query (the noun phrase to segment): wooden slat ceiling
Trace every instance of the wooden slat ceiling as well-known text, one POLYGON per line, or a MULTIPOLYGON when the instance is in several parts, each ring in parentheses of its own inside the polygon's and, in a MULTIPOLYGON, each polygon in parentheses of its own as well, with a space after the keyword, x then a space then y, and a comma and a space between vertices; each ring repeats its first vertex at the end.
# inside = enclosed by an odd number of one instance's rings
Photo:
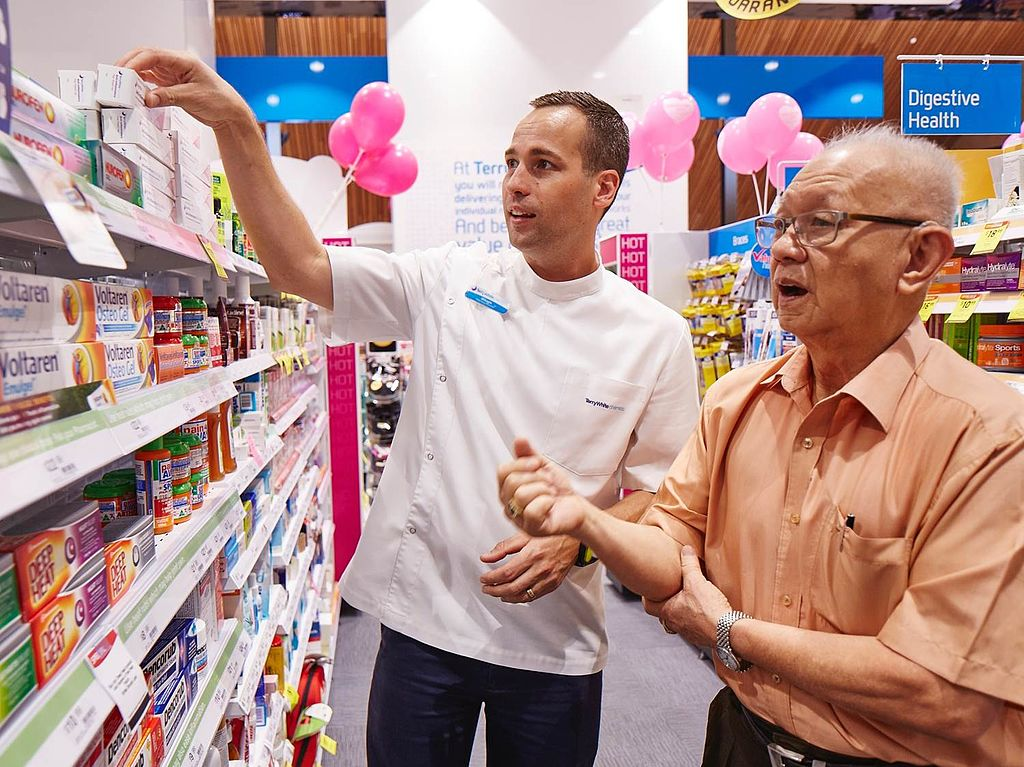
MULTIPOLYGON (((716 152, 717 135, 723 123, 719 120, 702 120, 695 139, 695 158, 688 175, 689 185, 689 229, 694 230, 708 229, 721 224, 722 192, 722 167, 716 152)), ((688 49, 690 55, 716 55, 720 52, 722 22, 718 19, 689 18, 688 23, 688 49)))
POLYGON ((280 55, 311 56, 386 56, 386 22, 384 18, 348 17, 313 17, 309 18, 283 18, 278 21, 278 51, 280 55))
POLYGON ((265 56, 264 25, 264 20, 259 17, 216 17, 215 22, 215 43, 217 56, 265 56))

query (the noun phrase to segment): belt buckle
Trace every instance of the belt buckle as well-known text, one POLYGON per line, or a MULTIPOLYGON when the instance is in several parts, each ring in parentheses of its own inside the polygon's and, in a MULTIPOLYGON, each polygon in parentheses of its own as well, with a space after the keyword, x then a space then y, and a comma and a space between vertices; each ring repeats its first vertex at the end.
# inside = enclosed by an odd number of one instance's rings
POLYGON ((772 767, 801 767, 808 764, 812 767, 828 767, 827 763, 823 761, 815 759, 808 760, 803 754, 791 750, 773 742, 769 742, 766 746, 770 759, 772 767))

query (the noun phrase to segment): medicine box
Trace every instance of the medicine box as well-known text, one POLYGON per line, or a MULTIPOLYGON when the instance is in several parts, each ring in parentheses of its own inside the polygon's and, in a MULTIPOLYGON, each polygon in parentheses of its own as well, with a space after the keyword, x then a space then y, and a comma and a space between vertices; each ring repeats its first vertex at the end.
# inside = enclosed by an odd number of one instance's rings
POLYGON ((960 257, 955 257, 946 261, 940 268, 937 274, 929 288, 929 293, 938 294, 960 293, 960 286, 962 261, 960 257))
POLYGON ((152 192, 158 192, 169 197, 174 197, 176 193, 175 175, 172 169, 155 158, 136 144, 124 143, 107 143, 110 147, 136 164, 140 169, 143 185, 143 197, 152 192))
MULTIPOLYGON (((158 767, 162 764, 165 751, 165 743, 161 721, 156 716, 149 716, 140 728, 139 736, 133 749, 125 752, 116 767, 158 767)), ((107 767, 115 767, 111 762, 107 767)))
POLYGON ((142 206, 147 212, 164 220, 169 221, 174 221, 176 216, 176 207, 174 198, 166 196, 160 192, 145 192, 142 206))
POLYGON ((106 191, 135 205, 142 206, 142 174, 138 165, 110 147, 97 141, 88 143, 96 162, 96 171, 95 175, 99 185, 106 191))
POLYGON ((191 618, 175 618, 165 629, 141 665, 143 673, 151 690, 155 691, 159 689, 169 680, 174 678, 187 669, 196 652, 195 639, 190 640, 188 635, 192 622, 191 618))
POLYGON ((91 141, 100 141, 102 137, 102 131, 99 110, 79 110, 84 117, 86 125, 86 137, 85 146, 91 141))
POLYGON ((988 276, 988 261, 986 255, 979 256, 963 257, 961 263, 960 292, 976 292, 985 290, 988 276))
POLYGON ((172 129, 169 133, 171 141, 173 162, 175 169, 179 176, 185 172, 193 174, 208 188, 212 186, 212 177, 207 158, 198 144, 190 141, 179 132, 172 129))
MULTIPOLYGON (((175 222, 191 231, 207 236, 215 226, 215 221, 212 206, 212 198, 207 190, 205 198, 197 199, 179 195, 175 204, 175 222)), ((183 177, 179 176, 179 184, 183 177)))
POLYGON ((68 585, 103 546, 100 511, 95 501, 87 503, 80 502, 53 507, 39 514, 19 520, 0 529, 0 552, 13 552, 22 616, 27 623, 68 585))
POLYGON ((95 100, 101 107, 123 108, 127 109, 136 108, 146 108, 145 97, 148 88, 135 70, 104 64, 100 64, 97 69, 95 100))
POLYGON ((169 167, 174 165, 170 138, 166 132, 162 131, 149 109, 143 108, 133 109, 104 109, 101 113, 102 132, 104 141, 108 143, 128 143, 135 144, 169 167))
POLYGON ((155 558, 154 521, 152 516, 121 517, 110 522, 103 528, 104 554, 107 572, 108 595, 111 606, 117 603, 130 589, 141 573, 155 558))
POLYGON ((986 258, 988 266, 986 282, 986 290, 993 291, 1018 291, 1022 253, 1018 252, 1014 253, 989 254, 986 258))
POLYGON ((36 675, 30 628, 24 624, 18 624, 12 631, 0 634, 0 727, 36 687, 36 675))
POLYGON ((0 271, 0 343, 59 342, 95 341, 95 292, 88 283, 30 274, 0 271))
POLYGON ((153 715, 160 723, 164 737, 168 741, 173 742, 174 738, 185 719, 189 706, 194 695, 190 690, 187 671, 183 670, 175 677, 167 681, 154 695, 154 702, 153 715))
POLYGON ((125 756, 135 749, 142 737, 143 725, 151 702, 148 696, 144 702, 144 708, 137 722, 126 721, 121 714, 120 709, 115 705, 104 721, 102 733, 102 741, 104 752, 105 764, 109 767, 115 767, 121 760, 125 756))
POLYGON ((178 611, 176 617, 184 619, 202 619, 206 625, 208 642, 216 642, 219 638, 219 622, 217 616, 216 602, 217 596, 216 573, 216 562, 206 570, 194 589, 188 595, 178 611))
POLYGON ((986 222, 995 215, 1002 206, 999 199, 991 198, 961 204, 959 226, 966 226, 986 222))
MULTIPOLYGON (((66 170, 91 182, 95 180, 93 174, 93 159, 89 151, 85 148, 69 141, 46 133, 41 129, 15 118, 10 122, 10 134, 12 138, 37 153, 51 157, 55 162, 66 170)), ((84 142, 84 117, 83 120, 83 137, 84 142)))
POLYGON ((151 338, 153 334, 153 303, 151 291, 146 288, 127 286, 117 284, 97 282, 93 282, 96 330, 96 339, 101 340, 110 340, 151 338))
POLYGON ((102 553, 97 553, 71 582, 32 619, 31 627, 37 679, 40 687, 45 685, 70 657, 78 643, 91 627, 105 612, 109 605, 107 592, 105 563, 102 553))
POLYGON ((77 144, 85 140, 85 120, 76 108, 59 99, 40 85, 15 70, 11 78, 11 117, 25 123, 30 124, 49 135, 73 144, 77 144))
MULTIPOLYGON (((2 637, 8 629, 18 624, 20 619, 17 578, 13 554, 4 552, 0 557, 0 637, 2 637)), ((0 702, 2 702, 2 695, 0 695, 0 702)))
POLYGON ((96 94, 97 72, 90 70, 71 70, 59 69, 58 74, 58 94, 61 100, 70 106, 80 110, 90 110, 95 111, 99 109, 99 105, 96 100, 96 94))

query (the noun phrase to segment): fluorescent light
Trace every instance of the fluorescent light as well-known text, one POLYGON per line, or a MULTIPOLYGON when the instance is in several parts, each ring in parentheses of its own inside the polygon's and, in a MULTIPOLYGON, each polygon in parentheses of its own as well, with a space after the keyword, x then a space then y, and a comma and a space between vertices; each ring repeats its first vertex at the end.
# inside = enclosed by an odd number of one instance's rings
POLYGON ((720 93, 716 99, 717 105, 724 106, 730 103, 731 99, 731 94, 727 93, 720 93))
POLYGON ((311 72, 316 73, 320 73, 324 71, 325 67, 324 63, 319 60, 314 60, 309 63, 309 68, 311 72))
POLYGON ((850 104, 859 104, 863 102, 864 98, 864 93, 853 93, 850 98, 850 104))
POLYGON ((280 103, 280 97, 276 94, 271 93, 266 98, 266 104, 272 107, 277 107, 280 103))
POLYGON ((764 63, 764 70, 767 72, 772 72, 776 71, 779 67, 779 62, 776 60, 770 60, 764 63))

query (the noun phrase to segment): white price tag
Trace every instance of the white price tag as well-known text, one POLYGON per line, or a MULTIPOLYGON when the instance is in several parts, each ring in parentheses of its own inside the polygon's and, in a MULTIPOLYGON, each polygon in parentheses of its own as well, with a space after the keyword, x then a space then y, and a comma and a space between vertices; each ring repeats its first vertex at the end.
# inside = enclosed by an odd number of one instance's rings
POLYGON ((101 726, 110 702, 104 695, 100 694, 96 696, 83 696, 68 713, 53 732, 53 736, 60 744, 56 750, 65 753, 77 753, 82 749, 82 744, 87 742, 101 726))
POLYGON ((69 456, 58 453, 54 453, 48 458, 44 460, 43 466, 47 476, 51 481, 63 482, 77 471, 77 466, 74 460, 69 456))

